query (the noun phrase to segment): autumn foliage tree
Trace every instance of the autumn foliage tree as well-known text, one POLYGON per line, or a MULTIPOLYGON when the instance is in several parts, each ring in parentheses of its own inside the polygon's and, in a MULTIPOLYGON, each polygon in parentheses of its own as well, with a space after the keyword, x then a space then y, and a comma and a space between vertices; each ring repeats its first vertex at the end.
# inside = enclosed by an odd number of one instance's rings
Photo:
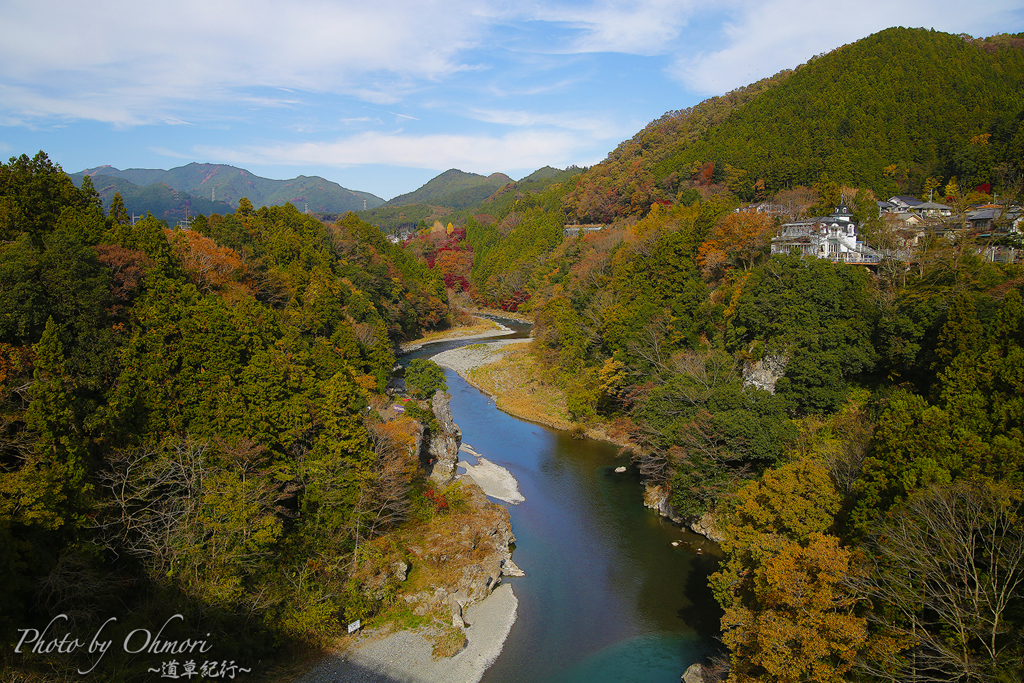
POLYGON ((232 249, 220 246, 212 239, 192 230, 173 230, 167 229, 167 237, 193 283, 202 291, 209 291, 221 288, 234 278, 244 275, 245 266, 239 254, 232 249))
POLYGON ((723 569, 712 577, 712 587, 725 612, 722 620, 723 640, 731 651, 732 667, 729 679, 733 683, 814 681, 820 683, 839 683, 853 666, 859 651, 866 646, 868 637, 867 620, 857 614, 855 594, 847 584, 847 577, 858 571, 851 551, 842 547, 836 537, 830 534, 841 500, 825 468, 807 459, 769 470, 760 481, 750 483, 738 493, 729 514, 728 535, 722 545, 728 556, 723 569))
POLYGON ((776 230, 775 224, 767 214, 744 211, 728 213, 716 224, 708 238, 701 244, 697 258, 703 274, 707 278, 719 277, 727 267, 738 267, 748 270, 763 256, 767 253, 771 238, 776 230))

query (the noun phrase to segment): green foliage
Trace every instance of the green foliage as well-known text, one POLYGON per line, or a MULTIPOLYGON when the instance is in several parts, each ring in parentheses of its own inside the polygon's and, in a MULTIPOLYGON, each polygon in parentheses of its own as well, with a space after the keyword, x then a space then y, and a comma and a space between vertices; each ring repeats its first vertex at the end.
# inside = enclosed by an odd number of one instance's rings
POLYGON ((866 272, 822 259, 803 259, 791 257, 775 257, 753 273, 753 277, 744 287, 727 333, 729 347, 736 351, 746 350, 755 342, 764 342, 768 354, 780 354, 788 359, 785 376, 776 384, 776 390, 799 413, 833 413, 846 398, 845 380, 871 370, 878 359, 872 341, 875 312, 869 296, 866 272))
POLYGON ((921 193, 926 177, 960 177, 972 188, 984 183, 1000 184, 999 163, 1019 167, 1020 133, 1024 55, 1019 40, 982 41, 920 29, 891 28, 813 59, 798 67, 682 111, 670 112, 621 145, 605 161, 588 170, 566 200, 566 213, 585 222, 609 222, 619 217, 645 215, 654 201, 691 202, 697 187, 726 190, 748 201, 760 198, 756 186, 768 194, 799 185, 842 183, 872 189, 878 197, 921 193))
POLYGON ((257 209, 244 200, 236 214, 196 220, 196 233, 174 232, 152 216, 130 225, 119 207, 105 219, 88 180, 79 191, 42 155, 0 167, 0 207, 7 236, 0 248, 0 527, 0 561, 9 589, 0 600, 2 638, 47 621, 56 610, 83 615, 82 629, 98 628, 115 608, 143 621, 169 606, 209 629, 237 633, 235 652, 263 657, 275 646, 331 637, 343 613, 375 610, 389 598, 363 576, 362 549, 403 519, 412 468, 404 441, 371 436, 364 422, 369 393, 383 390, 395 362, 394 343, 446 320, 448 304, 437 275, 385 241, 378 230, 350 216, 330 228, 289 206, 257 209), (203 257, 226 259, 232 257, 230 272, 213 286, 196 276, 203 257))
POLYGON ((449 169, 414 192, 401 195, 388 201, 386 205, 394 207, 418 204, 431 204, 454 208, 463 208, 480 202, 500 187, 513 181, 509 177, 499 173, 486 176, 460 171, 456 169, 449 169))
POLYGON ((47 155, 41 151, 30 159, 24 154, 19 157, 12 157, 7 164, 0 164, 0 239, 6 241, 26 232, 37 244, 56 227, 58 219, 65 209, 84 210, 93 205, 93 194, 78 190, 59 166, 50 161, 47 155))
POLYGON ((436 391, 447 391, 447 384, 443 369, 432 361, 424 359, 413 359, 405 370, 405 383, 407 388, 414 397, 428 399, 433 396, 436 391))

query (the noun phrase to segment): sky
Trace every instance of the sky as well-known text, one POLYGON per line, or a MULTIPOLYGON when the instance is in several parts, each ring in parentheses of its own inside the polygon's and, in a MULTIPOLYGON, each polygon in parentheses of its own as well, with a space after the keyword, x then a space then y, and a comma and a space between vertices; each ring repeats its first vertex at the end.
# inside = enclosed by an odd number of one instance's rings
POLYGON ((543 166, 589 166, 601 161, 619 144, 668 111, 689 107, 891 26, 922 27, 978 37, 1024 31, 1024 0, 604 0, 532 2, 525 0, 291 0, 287 3, 264 0, 89 0, 0 0, 0 159, 43 151, 70 173, 106 164, 121 168, 171 168, 192 162, 232 164, 274 180, 313 174, 386 199, 414 190, 448 168, 486 175, 497 171, 518 179, 543 166))

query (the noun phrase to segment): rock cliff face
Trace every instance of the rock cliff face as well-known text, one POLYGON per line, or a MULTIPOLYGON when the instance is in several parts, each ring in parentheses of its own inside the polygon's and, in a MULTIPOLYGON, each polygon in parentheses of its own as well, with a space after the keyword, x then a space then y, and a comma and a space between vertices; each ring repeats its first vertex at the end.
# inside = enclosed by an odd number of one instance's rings
POLYGON ((644 505, 649 508, 657 510, 661 516, 665 517, 677 524, 683 524, 684 520, 673 507, 670 502, 670 493, 667 487, 659 485, 645 484, 644 499, 644 505))
POLYGON ((745 364, 742 374, 745 386, 751 386, 774 393, 776 382, 783 377, 789 359, 782 355, 768 355, 761 360, 745 364))
POLYGON ((445 486, 455 478, 458 458, 458 450, 461 443, 462 432, 454 422, 450 407, 450 397, 444 392, 439 390, 434 395, 431 402, 431 407, 438 425, 437 429, 428 429, 426 435, 427 459, 431 464, 430 480, 445 486))
POLYGON ((716 520, 712 514, 709 512, 703 515, 697 520, 688 525, 693 532, 703 536, 716 543, 721 543, 724 539, 724 535, 722 531, 719 527, 716 520))
POLYGON ((682 683, 704 683, 703 667, 700 663, 696 663, 687 668, 681 679, 682 683))
POLYGON ((696 520, 688 523, 675 509, 671 504, 668 488, 658 485, 646 484, 644 495, 644 503, 646 507, 657 510, 660 515, 679 525, 687 525, 693 532, 703 536, 714 542, 719 543, 725 538, 711 513, 706 513, 696 520))

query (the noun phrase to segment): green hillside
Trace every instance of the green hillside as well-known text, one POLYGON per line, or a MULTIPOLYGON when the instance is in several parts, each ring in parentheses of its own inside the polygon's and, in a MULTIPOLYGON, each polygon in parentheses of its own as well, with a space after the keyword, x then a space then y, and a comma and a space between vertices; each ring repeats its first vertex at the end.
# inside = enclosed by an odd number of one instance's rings
POLYGON ((511 182, 512 178, 500 173, 495 173, 488 176, 464 172, 456 169, 450 169, 436 177, 415 191, 391 199, 385 205, 392 207, 413 204, 428 203, 453 208, 465 208, 482 201, 499 188, 511 182))
MULTIPOLYGON (((513 209, 513 205, 527 196, 543 192, 552 186, 561 184, 581 173, 582 169, 572 166, 562 170, 546 166, 517 181, 512 181, 502 174, 495 174, 484 180, 501 179, 507 180, 496 188, 490 182, 441 194, 428 203, 392 205, 398 198, 376 208, 356 212, 360 219, 377 226, 386 233, 423 228, 440 218, 446 223, 453 221, 457 225, 463 225, 475 215, 485 214, 495 218, 505 218, 513 209)), ((447 171, 414 192, 403 197, 425 196, 439 188, 445 188, 465 180, 465 176, 473 176, 459 171, 447 171)))
MULTIPOLYGON (((233 211, 232 207, 225 201, 212 201, 208 198, 194 196, 186 192, 180 192, 163 183, 153 183, 143 187, 135 185, 123 178, 101 175, 91 175, 91 179, 105 209, 109 209, 114 194, 119 192, 129 215, 133 214, 143 217, 148 213, 171 224, 181 221, 198 214, 209 215, 215 213, 225 214, 233 211)), ((81 188, 83 174, 79 173, 70 177, 77 188, 81 188)))
POLYGON ((881 195, 922 193, 926 179, 958 177, 964 185, 1000 184, 1003 163, 1016 163, 1024 149, 1024 37, 1003 35, 981 41, 922 29, 892 28, 814 59, 801 67, 683 111, 668 113, 616 149, 607 160, 590 171, 567 201, 566 208, 581 219, 602 220, 645 212, 654 201, 692 201, 696 187, 722 184, 742 199, 751 200, 790 187, 829 181, 867 187, 881 195))

